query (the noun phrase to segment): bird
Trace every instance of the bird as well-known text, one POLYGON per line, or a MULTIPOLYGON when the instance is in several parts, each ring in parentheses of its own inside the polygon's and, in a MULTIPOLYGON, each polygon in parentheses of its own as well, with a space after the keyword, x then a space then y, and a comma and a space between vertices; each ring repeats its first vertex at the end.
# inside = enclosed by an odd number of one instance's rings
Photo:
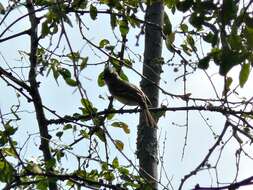
POLYGON ((125 105, 134 106, 139 106, 142 110, 146 124, 151 127, 156 128, 157 126, 156 122, 153 117, 149 110, 148 105, 152 105, 149 99, 143 91, 135 85, 127 81, 121 79, 119 75, 114 68, 107 65, 104 69, 103 73, 104 77, 103 77, 109 91, 114 98, 125 105))

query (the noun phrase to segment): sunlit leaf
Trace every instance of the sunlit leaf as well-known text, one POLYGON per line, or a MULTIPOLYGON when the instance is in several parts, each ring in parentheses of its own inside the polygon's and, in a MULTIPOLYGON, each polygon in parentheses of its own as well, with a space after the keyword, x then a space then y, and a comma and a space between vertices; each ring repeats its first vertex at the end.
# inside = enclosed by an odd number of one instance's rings
POLYGON ((248 79, 250 72, 250 64, 243 64, 241 68, 241 70, 239 76, 239 83, 241 88, 244 86, 248 79))
POLYGON ((65 126, 64 124, 63 130, 65 130, 72 129, 74 127, 70 124, 66 124, 65 126))
POLYGON ((101 87, 105 85, 104 76, 104 72, 101 72, 98 77, 97 82, 99 87, 101 87))
POLYGON ((114 169, 119 167, 119 162, 117 157, 115 157, 112 162, 112 166, 114 169))
POLYGON ((105 39, 102 39, 99 44, 100 49, 101 48, 103 48, 107 45, 110 44, 109 40, 105 39))
POLYGON ((63 68, 58 70, 60 74, 61 74, 64 79, 71 78, 71 72, 67 69, 63 68))
POLYGON ((113 181, 115 178, 114 174, 110 171, 108 171, 104 173, 104 176, 107 181, 113 181))
POLYGON ((113 127, 122 128, 123 129, 125 133, 129 134, 130 132, 130 130, 127 124, 123 122, 115 122, 111 124, 113 127))
POLYGON ((88 58, 89 57, 85 57, 80 59, 82 60, 80 66, 80 70, 82 70, 87 66, 88 58))
POLYGON ((116 148, 120 150, 121 152, 124 148, 124 143, 123 142, 119 140, 115 140, 114 143, 115 141, 116 148))
POLYGON ((77 62, 80 58, 80 53, 78 52, 72 52, 68 54, 67 53, 67 57, 73 61, 77 62))
POLYGON ((128 34, 129 30, 129 29, 127 21, 123 20, 122 20, 120 21, 119 22, 119 26, 120 32, 122 36, 126 36, 128 34))

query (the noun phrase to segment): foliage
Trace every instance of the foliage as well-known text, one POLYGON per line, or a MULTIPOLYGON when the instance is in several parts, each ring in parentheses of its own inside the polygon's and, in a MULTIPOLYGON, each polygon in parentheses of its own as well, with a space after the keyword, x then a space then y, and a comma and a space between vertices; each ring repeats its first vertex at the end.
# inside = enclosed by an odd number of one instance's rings
MULTIPOLYGON (((151 189, 149 182, 139 173, 139 169, 124 152, 125 144, 121 138, 113 136, 112 130, 119 130, 122 135, 131 135, 129 124, 117 119, 118 114, 141 112, 137 109, 115 109, 110 100, 107 106, 102 108, 97 103, 87 96, 87 91, 93 91, 87 88, 82 80, 83 73, 88 72, 91 67, 110 63, 115 67, 123 80, 128 80, 125 68, 136 72, 135 67, 137 62, 142 59, 127 44, 131 34, 136 33, 136 45, 145 32, 145 26, 150 25, 160 31, 171 57, 153 59, 154 64, 159 64, 173 66, 175 72, 183 71, 184 84, 189 73, 195 74, 196 70, 208 71, 210 67, 217 66, 224 82, 224 86, 221 97, 217 95, 216 99, 208 98, 195 98, 185 91, 180 95, 171 93, 160 87, 162 93, 166 96, 179 99, 188 106, 173 108, 163 105, 159 108, 152 110, 159 120, 167 111, 179 111, 184 110, 187 114, 191 110, 216 112, 223 114, 226 121, 219 135, 214 135, 215 142, 199 166, 191 172, 183 177, 178 188, 182 189, 185 182, 194 175, 203 170, 217 169, 217 163, 213 167, 209 161, 212 153, 221 145, 221 150, 225 145, 225 134, 230 126, 232 132, 229 136, 237 141, 240 147, 236 154, 238 159, 243 150, 243 143, 248 144, 252 143, 252 98, 236 102, 229 100, 231 94, 236 94, 238 87, 232 88, 233 85, 243 88, 247 83, 253 63, 253 28, 252 1, 244 2, 229 0, 220 1, 178 0, 164 0, 166 11, 162 28, 156 23, 146 22, 144 15, 147 7, 154 5, 158 1, 118 0, 100 0, 96 1, 80 0, 34 0, 18 1, 10 0, 6 3, 0 2, 1 25, 0 38, 1 43, 17 39, 24 39, 28 35, 31 45, 30 49, 14 50, 20 53, 20 59, 27 65, 0 66, 0 80, 16 93, 17 104, 13 103, 8 110, 0 113, 2 125, 0 131, 0 180, 6 189, 21 187, 25 189, 53 189, 60 182, 69 189, 82 187, 91 188, 124 189, 151 189), (65 86, 79 95, 78 112, 62 115, 62 110, 53 110, 50 105, 44 105, 43 96, 39 91, 45 83, 46 78, 55 81, 58 86, 65 86), (35 160, 26 157, 24 147, 28 146, 25 139, 19 139, 15 136, 23 127, 18 125, 22 118, 22 107, 25 100, 32 104, 35 112, 33 116, 37 121, 40 145, 37 149, 41 151, 35 160), (89 30, 88 23, 95 23, 104 17, 110 26, 109 33, 116 35, 114 40, 104 37, 96 41, 91 40, 85 33, 89 30), (81 48, 76 48, 70 38, 72 29, 77 31, 79 40, 88 44, 93 54, 83 53, 81 48), (10 32, 13 27, 22 22, 25 17, 31 26, 15 33, 10 32), (77 167, 67 168, 63 164, 70 155, 74 157, 77 167), (11 14, 21 9, 21 16, 11 23, 8 19, 11 14), (81 141, 87 143, 86 150, 76 151, 75 145, 80 145, 81 141), (174 24, 173 19, 177 14, 183 15, 178 26, 174 24), (231 70, 239 68, 238 76, 229 76, 231 70), (63 142, 70 134, 74 134, 73 142, 63 142), (107 151, 117 152, 121 156, 122 160, 118 156, 111 157, 107 151), (180 64, 170 63, 180 59, 180 64), (95 63, 96 57, 100 57, 100 61, 95 63), (233 84, 238 77, 239 84, 233 84), (197 103, 204 104, 198 107, 197 103)), ((103 72, 96 73, 97 88, 105 85, 103 78, 103 72)), ((230 184, 226 187, 231 189, 252 183, 250 180, 230 184)), ((160 181, 158 183, 165 189, 171 189, 160 181)))

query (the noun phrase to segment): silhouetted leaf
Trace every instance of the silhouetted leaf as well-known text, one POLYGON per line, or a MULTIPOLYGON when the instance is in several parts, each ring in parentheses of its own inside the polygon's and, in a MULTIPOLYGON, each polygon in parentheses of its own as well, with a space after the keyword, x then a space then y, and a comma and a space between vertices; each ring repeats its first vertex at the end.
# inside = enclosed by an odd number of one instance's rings
POLYGON ((184 12, 188 11, 191 7, 193 3, 193 0, 185 0, 181 1, 177 1, 176 6, 176 8, 180 11, 184 12))
POLYGON ((123 129, 125 133, 129 134, 130 132, 130 130, 127 124, 123 122, 115 122, 111 124, 113 127, 122 128, 123 129))
POLYGON ((90 16, 94 21, 96 19, 97 15, 97 8, 91 4, 90 7, 90 16))
POLYGON ((208 55, 206 56, 200 60, 199 61, 198 67, 201 69, 207 69, 209 66, 209 64, 211 57, 208 55))
POLYGON ((0 14, 5 14, 5 9, 2 3, 0 3, 0 14))
POLYGON ((164 14, 164 20, 163 31, 165 35, 169 35, 172 31, 172 27, 169 17, 165 11, 164 14))

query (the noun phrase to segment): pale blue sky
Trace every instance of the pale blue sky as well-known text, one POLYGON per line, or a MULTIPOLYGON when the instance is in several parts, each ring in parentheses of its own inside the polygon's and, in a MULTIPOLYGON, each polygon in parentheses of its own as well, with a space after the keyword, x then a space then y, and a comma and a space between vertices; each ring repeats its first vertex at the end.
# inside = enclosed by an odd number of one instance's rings
MULTIPOLYGON (((166 134, 164 161, 164 166, 174 188, 177 189, 179 183, 182 177, 187 174, 195 168, 207 153, 208 149, 213 145, 214 141, 211 131, 205 125, 198 112, 189 112, 189 132, 187 145, 184 158, 181 162, 181 158, 184 142, 185 128, 172 125, 172 122, 182 125, 185 124, 185 112, 167 112, 165 118, 161 118, 159 122, 159 131, 160 151, 162 151, 163 143, 166 134)), ((66 87, 62 79, 59 78, 59 86, 53 81, 51 76, 47 77, 38 77, 42 81, 40 89, 44 104, 55 110, 62 115, 78 112, 78 107, 80 107, 80 97, 73 87, 66 87)), ((82 73, 80 78, 89 98, 97 108, 101 111, 106 108, 108 101, 106 97, 109 93, 106 87, 101 88, 97 86, 97 76, 103 70, 103 65, 99 66, 90 66, 82 73), (101 94, 105 99, 98 98, 101 94)), ((108 128, 115 139, 120 139, 125 143, 124 153, 138 165, 135 155, 136 141, 136 126, 138 122, 138 114, 128 114, 123 116, 119 115, 115 117, 114 121, 122 120, 128 123, 131 133, 127 135, 120 129, 111 129, 108 125, 108 128)), ((22 50, 28 51, 29 41, 27 37, 22 36, 14 40, 2 43, 0 47, 0 52, 5 58, 11 66, 21 66, 25 61, 17 61, 21 58, 17 51, 22 50)), ((213 91, 203 71, 197 71, 195 74, 188 77, 188 92, 192 93, 192 97, 214 97, 213 91)), ((98 43, 101 38, 108 38, 112 43, 114 38, 108 24, 107 16, 103 15, 98 17, 97 22, 92 22, 87 18, 87 26, 91 29, 84 34, 91 40, 98 43)), ((219 172, 220 182, 231 182, 234 176, 235 165, 234 164, 234 148, 238 146, 233 140, 225 150, 219 166, 219 172)), ((172 67, 164 66, 164 73, 162 74, 161 87, 169 92, 177 94, 183 94, 183 82, 173 80, 181 74, 174 73, 172 67)), ((37 123, 32 119, 34 115, 26 112, 21 114, 24 120, 17 123, 19 130, 16 136, 17 140, 22 140, 28 138, 27 134, 38 133, 37 123)), ((80 40, 80 35, 73 29, 68 27, 67 32, 71 40, 74 51, 84 47, 80 55, 89 56, 89 63, 94 63, 98 61, 105 60, 94 56, 92 50, 87 46, 85 41, 80 40)), ((10 106, 16 101, 15 94, 0 80, 2 92, 0 99, 0 106, 3 113, 7 113, 10 106)), ((191 179, 185 184, 184 189, 188 189, 198 184, 207 186, 211 184, 211 179, 207 171, 204 172, 200 172, 198 176, 191 179)), ((209 118, 209 122, 213 127, 213 129, 218 135, 224 124, 224 118, 219 114, 205 112, 203 115, 209 118)), ((37 150, 39 143, 39 136, 35 135, 30 138, 27 150, 23 152, 26 158, 37 157, 41 152, 37 150)), ((138 31, 134 31, 129 34, 129 39, 128 44, 136 53, 143 54, 143 37, 141 37, 140 47, 134 47, 135 41, 135 36, 138 31)), ((219 76, 217 67, 213 66, 209 69, 209 73, 213 75, 214 82, 220 93, 223 85, 219 76)), ((171 98, 161 94, 160 98, 161 102, 168 102, 168 106, 186 106, 183 102, 179 100, 171 98)), ((245 160, 242 164, 239 180, 252 175, 251 171, 248 170, 249 160, 245 160)), ((73 135, 70 133, 62 138, 62 142, 54 138, 52 143, 61 144, 67 144, 73 142, 73 135)), ((29 27, 27 20, 25 20, 13 28, 7 33, 11 34, 29 27)), ((141 78, 131 70, 126 70, 129 80, 138 85, 141 78)), ((127 162, 115 148, 108 148, 112 159, 116 156, 123 159, 119 162, 125 165, 127 162)), ((79 153, 83 150, 88 148, 88 142, 84 141, 73 150, 75 153, 79 153)), ((249 91, 252 81, 252 75, 244 89, 240 90, 245 96, 251 96, 249 91)), ((28 104, 24 98, 20 98, 23 105, 22 109, 32 111, 32 103, 28 104)), ((11 15, 13 20, 27 11, 20 9, 11 15)), ((73 167, 73 158, 69 157, 65 159, 64 166, 73 167)), ((163 56, 166 58, 171 55, 164 45, 163 56)), ((238 69, 234 68, 231 72, 231 76, 236 76, 235 81, 238 74, 238 69)), ((3 31, 10 20, 7 20, 5 24, 0 26, 0 33, 3 31)), ((136 63, 135 67, 140 73, 142 64, 136 63)), ((116 109, 122 106, 119 102, 114 102, 116 109)), ((166 185, 167 181, 163 173, 162 182, 166 185)), ((0 57, 2 67, 7 67, 1 57, 0 57)), ((103 152, 104 147, 101 143, 100 151, 103 152)), ((56 126, 51 128, 54 130, 62 126, 56 126)), ((212 184, 216 183, 215 177, 212 184)), ((105 57, 97 51, 96 51, 99 55, 105 57)), ((240 188, 244 190, 251 188, 240 188)), ((65 52, 68 52, 67 45, 65 52)), ((7 2, 3 0, 3 5, 7 2)), ((24 70, 24 75, 28 74, 24 70)), ((44 45, 48 43, 45 40, 44 45)))

